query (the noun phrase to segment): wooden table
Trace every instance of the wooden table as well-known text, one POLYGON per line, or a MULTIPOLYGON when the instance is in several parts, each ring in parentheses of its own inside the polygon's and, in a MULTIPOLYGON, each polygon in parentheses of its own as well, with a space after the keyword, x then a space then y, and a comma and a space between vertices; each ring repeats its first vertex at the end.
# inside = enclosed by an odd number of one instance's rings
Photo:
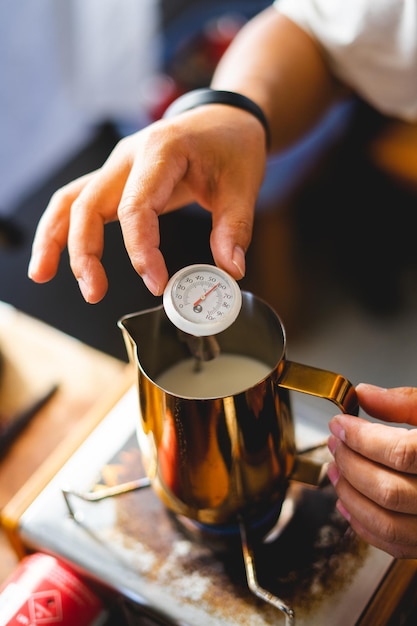
MULTIPOLYGON (((56 383, 58 389, 15 441, 0 462, 0 510, 5 506, 60 444, 85 427, 90 409, 100 402, 107 402, 109 396, 130 376, 128 367, 125 363, 88 346, 69 336, 0 302, 0 351, 3 357, 0 378, 0 424, 29 406, 56 383)), ((0 583, 11 573, 18 563, 18 557, 4 533, 0 528, 0 583)))

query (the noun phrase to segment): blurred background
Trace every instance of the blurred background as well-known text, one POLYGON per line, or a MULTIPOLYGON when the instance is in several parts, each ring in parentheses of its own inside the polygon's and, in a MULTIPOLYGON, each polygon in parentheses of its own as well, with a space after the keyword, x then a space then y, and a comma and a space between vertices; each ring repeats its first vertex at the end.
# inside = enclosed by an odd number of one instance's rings
MULTIPOLYGON (((54 191, 70 180, 101 165, 119 139, 160 117, 168 104, 186 90, 208 85, 216 63, 244 22, 271 3, 263 0, 206 1, 174 0, 68 0, 63 4, 52 0, 3 0, 0 6, 1 121, 0 174, 0 299, 109 354, 126 359, 124 346, 116 322, 122 315, 159 304, 146 290, 127 259, 118 224, 107 226, 104 263, 109 275, 109 292, 101 303, 91 306, 83 301, 64 252, 58 276, 49 284, 35 286, 26 276, 32 239, 37 223, 54 191)), ((268 300, 281 316, 289 333, 291 357, 345 373, 355 383, 362 379, 384 385, 415 384, 417 359, 413 342, 417 328, 415 286, 417 254, 411 222, 415 212, 417 188, 416 127, 384 118, 362 103, 352 99, 333 109, 311 133, 285 154, 269 159, 266 177, 258 201, 253 242, 248 255, 248 272, 241 286, 268 300)), ((213 261, 209 249, 210 217, 196 205, 161 218, 162 247, 171 274, 184 264, 213 261)))

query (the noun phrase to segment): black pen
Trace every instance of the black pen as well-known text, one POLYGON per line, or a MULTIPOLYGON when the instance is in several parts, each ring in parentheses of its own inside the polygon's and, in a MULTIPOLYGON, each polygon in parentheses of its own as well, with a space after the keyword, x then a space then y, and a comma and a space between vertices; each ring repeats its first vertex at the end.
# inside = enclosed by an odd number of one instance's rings
POLYGON ((7 424, 1 425, 0 423, 0 458, 2 458, 7 452, 11 445, 41 408, 45 405, 58 389, 58 385, 54 384, 47 392, 28 407, 8 420, 7 424))

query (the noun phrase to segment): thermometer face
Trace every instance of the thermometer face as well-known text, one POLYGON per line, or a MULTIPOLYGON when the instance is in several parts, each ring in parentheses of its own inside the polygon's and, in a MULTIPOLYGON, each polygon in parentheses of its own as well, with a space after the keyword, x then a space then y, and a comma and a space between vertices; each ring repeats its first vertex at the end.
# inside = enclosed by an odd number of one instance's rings
POLYGON ((207 336, 220 333, 232 324, 238 316, 242 302, 241 291, 236 281, 224 271, 212 265, 202 264, 187 266, 172 276, 168 283, 163 296, 163 304, 168 317, 174 325, 184 332, 197 336, 207 336))

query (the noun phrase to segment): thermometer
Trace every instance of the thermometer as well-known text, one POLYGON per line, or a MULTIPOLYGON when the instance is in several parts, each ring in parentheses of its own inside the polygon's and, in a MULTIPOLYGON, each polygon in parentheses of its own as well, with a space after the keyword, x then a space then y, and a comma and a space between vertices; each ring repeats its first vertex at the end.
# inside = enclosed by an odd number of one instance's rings
POLYGON ((172 276, 165 289, 163 296, 163 303, 166 314, 173 324, 182 331, 195 336, 205 336, 214 335, 221 332, 230 326, 236 319, 241 309, 242 297, 240 289, 236 281, 225 271, 215 266, 207 264, 194 264, 181 269, 172 276))

